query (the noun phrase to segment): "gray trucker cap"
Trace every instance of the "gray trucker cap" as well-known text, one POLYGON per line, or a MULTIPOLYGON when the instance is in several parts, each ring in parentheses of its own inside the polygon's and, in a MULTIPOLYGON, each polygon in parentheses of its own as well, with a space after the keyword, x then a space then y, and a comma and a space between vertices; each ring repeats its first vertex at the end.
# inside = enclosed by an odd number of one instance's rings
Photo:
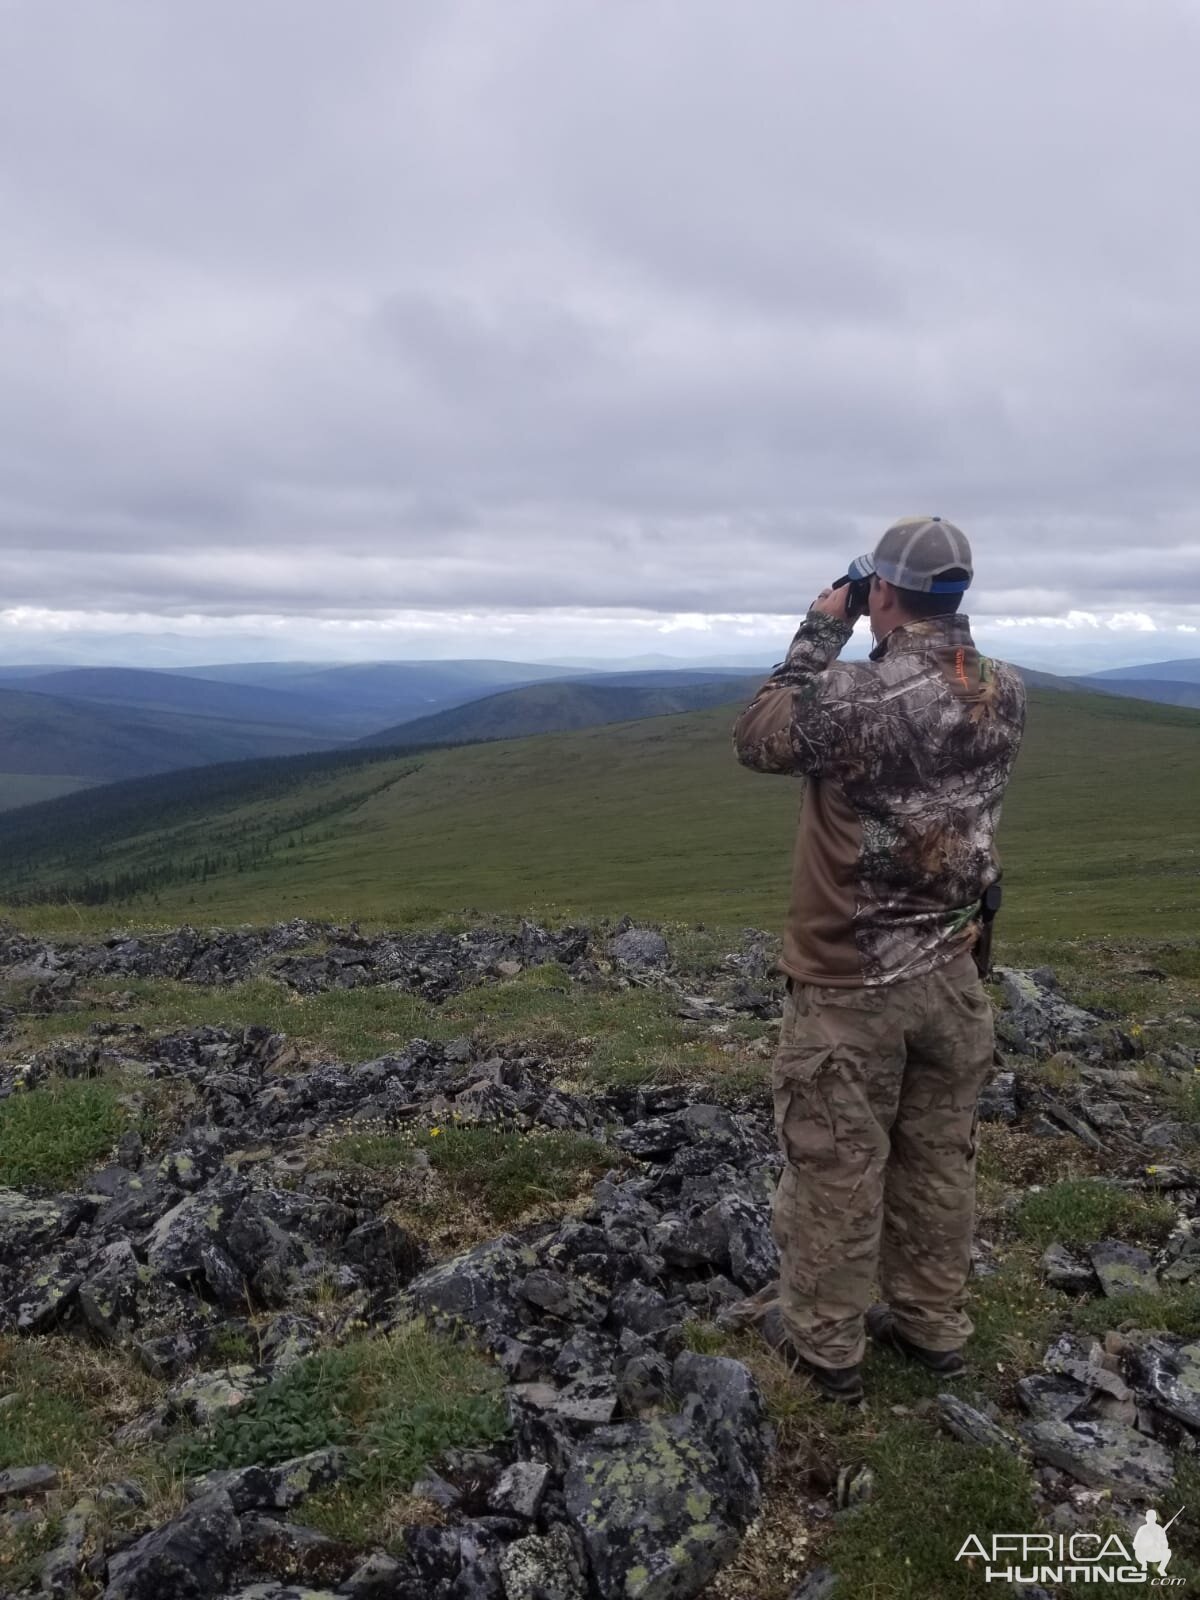
POLYGON ((972 554, 967 539, 957 526, 937 516, 927 517, 918 516, 901 519, 886 531, 873 553, 855 558, 848 568, 850 578, 859 579, 875 574, 899 588, 932 594, 961 593, 968 588, 973 576, 972 554), (944 578, 941 574, 959 568, 967 574, 966 578, 944 578))

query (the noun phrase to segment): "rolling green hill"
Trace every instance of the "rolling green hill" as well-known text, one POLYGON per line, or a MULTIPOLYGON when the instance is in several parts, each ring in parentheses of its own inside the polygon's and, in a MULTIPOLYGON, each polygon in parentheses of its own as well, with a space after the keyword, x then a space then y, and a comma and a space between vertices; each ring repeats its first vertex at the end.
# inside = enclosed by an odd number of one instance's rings
POLYGON ((359 741, 362 745, 381 746, 417 742, 425 744, 467 743, 570 731, 587 727, 691 711, 726 703, 741 695, 748 699, 763 679, 759 678, 648 686, 565 682, 540 684, 494 694, 459 707, 390 727, 359 741))
MULTIPOLYGON (((425 921, 463 911, 612 914, 776 927, 783 913, 799 786, 742 770, 733 757, 728 737, 735 707, 484 745, 402 752, 347 752, 124 784, 0 816, 0 892, 10 896, 63 885, 77 902, 89 898, 87 879, 107 881, 109 898, 89 911, 50 905, 21 912, 42 925, 109 926, 115 922, 248 921, 298 913, 401 924, 425 921)), ((1006 805, 1001 837, 1008 891, 1003 924, 1010 933, 1073 936, 1101 931, 1163 937, 1194 931, 1200 910, 1200 719, 1192 712, 1100 696, 1033 690, 1025 748, 1006 805)))
POLYGON ((0 774, 109 781, 215 762, 291 753, 329 746, 332 739, 266 722, 239 721, 221 717, 138 710, 11 689, 0 689, 0 774))

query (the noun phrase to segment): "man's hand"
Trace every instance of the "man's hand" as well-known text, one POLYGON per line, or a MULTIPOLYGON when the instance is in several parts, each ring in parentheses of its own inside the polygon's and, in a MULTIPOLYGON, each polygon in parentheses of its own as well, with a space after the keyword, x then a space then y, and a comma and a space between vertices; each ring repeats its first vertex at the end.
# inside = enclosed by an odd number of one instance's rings
POLYGON ((848 622, 847 609, 850 591, 850 584, 844 584, 838 588, 824 588, 810 607, 810 612, 818 612, 844 622, 848 622))

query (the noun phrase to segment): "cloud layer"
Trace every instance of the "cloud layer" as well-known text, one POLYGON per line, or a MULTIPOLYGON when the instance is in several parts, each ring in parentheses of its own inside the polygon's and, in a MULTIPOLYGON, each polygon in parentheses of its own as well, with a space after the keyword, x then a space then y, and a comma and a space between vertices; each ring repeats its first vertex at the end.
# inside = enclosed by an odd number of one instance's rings
POLYGON ((563 5, 557 0, 360 0, 346 8, 305 0, 114 0, 103 8, 21 0, 0 12, 0 587, 6 630, 140 616, 156 628, 200 616, 234 632, 305 631, 306 620, 442 639, 469 613, 496 630, 578 613, 601 635, 623 617, 672 626, 691 615, 733 640, 743 619, 788 616, 899 513, 937 509, 965 526, 978 551, 972 614, 985 622, 1036 618, 1051 645, 1074 612, 1133 638, 1145 615, 1181 655, 1200 616, 1200 456, 1193 443, 1200 378, 1200 210, 1192 203, 1200 114, 1193 78, 1200 23, 1186 0, 1048 0, 724 4, 724 0, 563 5))

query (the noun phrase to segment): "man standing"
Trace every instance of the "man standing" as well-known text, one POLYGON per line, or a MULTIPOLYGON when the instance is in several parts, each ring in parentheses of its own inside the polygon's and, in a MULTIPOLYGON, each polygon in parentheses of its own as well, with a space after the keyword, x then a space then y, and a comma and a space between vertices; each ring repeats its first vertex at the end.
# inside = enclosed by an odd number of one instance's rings
POLYGON ((1026 693, 1014 668, 979 655, 958 605, 974 574, 970 546, 958 527, 932 516, 902 520, 849 569, 851 578, 869 583, 868 609, 875 646, 867 663, 836 662, 853 629, 847 585, 823 591, 803 621, 783 661, 738 720, 733 735, 739 761, 761 772, 807 776, 782 959, 788 991, 773 1078, 776 1127, 786 1161, 774 1202, 773 1230, 781 1252, 781 1282, 745 1303, 741 1314, 811 1376, 824 1395, 854 1403, 861 1399, 865 1334, 945 1377, 964 1370, 961 1347, 972 1329, 964 1308, 974 1213, 977 1097, 994 1059, 993 1019, 972 955, 983 894, 1000 877, 993 836, 1023 730, 1026 693), (877 1278, 886 1303, 870 1306, 877 1278))

